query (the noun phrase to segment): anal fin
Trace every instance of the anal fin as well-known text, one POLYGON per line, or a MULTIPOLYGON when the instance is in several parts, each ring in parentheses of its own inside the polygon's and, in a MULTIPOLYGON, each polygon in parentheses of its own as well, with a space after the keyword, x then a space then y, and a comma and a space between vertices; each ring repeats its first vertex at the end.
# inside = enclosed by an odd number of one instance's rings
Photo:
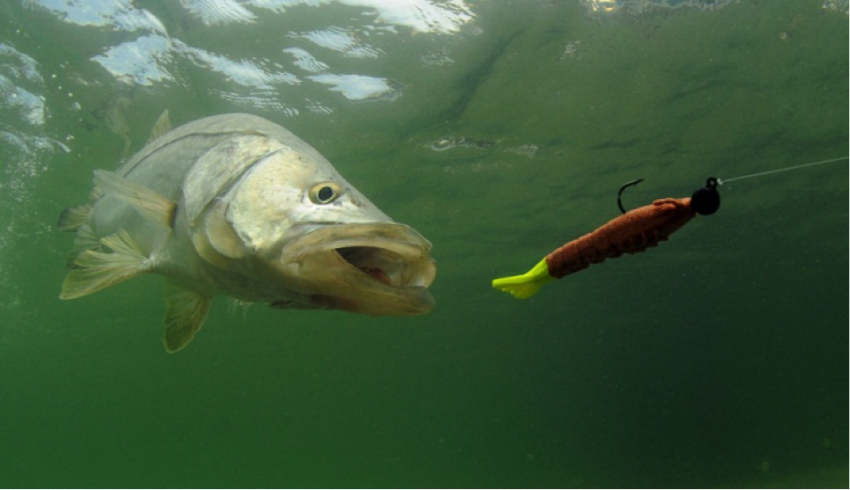
POLYGON ((165 330, 163 340, 166 350, 170 353, 176 352, 187 346, 204 324, 212 299, 169 283, 167 288, 166 299, 165 330))
POLYGON ((133 278, 150 271, 150 265, 148 259, 139 249, 127 232, 123 230, 115 234, 101 239, 100 244, 108 248, 111 252, 93 249, 81 251, 74 260, 62 286, 61 299, 72 299, 84 296, 133 278))

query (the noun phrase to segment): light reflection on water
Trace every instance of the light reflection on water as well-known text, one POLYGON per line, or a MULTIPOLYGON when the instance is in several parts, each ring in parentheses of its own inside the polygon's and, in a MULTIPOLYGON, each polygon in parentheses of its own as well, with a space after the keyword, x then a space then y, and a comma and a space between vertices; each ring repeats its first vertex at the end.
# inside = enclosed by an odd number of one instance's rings
POLYGON ((341 55, 346 58, 373 60, 383 56, 383 50, 371 44, 368 39, 378 36, 407 38, 414 33, 453 34, 475 18, 463 0, 436 2, 425 0, 349 0, 340 2, 295 0, 237 2, 230 0, 185 0, 180 3, 186 19, 199 21, 204 30, 214 31, 234 25, 255 23, 261 15, 265 21, 278 22, 282 28, 275 39, 264 39, 265 50, 250 58, 238 57, 228 53, 190 44, 167 30, 164 23, 148 10, 136 8, 130 1, 75 2, 58 0, 33 0, 31 4, 50 13, 63 22, 94 29, 106 29, 125 32, 133 39, 102 47, 102 52, 90 58, 119 81, 132 86, 152 86, 172 82, 183 84, 189 83, 179 75, 181 63, 188 62, 202 69, 221 74, 226 82, 253 89, 249 97, 241 90, 219 89, 219 95, 224 99, 236 102, 248 109, 276 109, 290 115, 298 114, 299 107, 284 107, 278 100, 278 91, 310 79, 332 92, 342 93, 348 100, 388 99, 388 94, 399 92, 402 83, 393 84, 368 68, 346 73, 329 72, 331 64, 321 59, 329 54, 341 55), (357 8, 362 15, 351 16, 346 26, 332 25, 305 31, 287 29, 287 16, 292 9, 329 8, 334 3, 357 8), (307 77, 318 72, 321 76, 307 77))

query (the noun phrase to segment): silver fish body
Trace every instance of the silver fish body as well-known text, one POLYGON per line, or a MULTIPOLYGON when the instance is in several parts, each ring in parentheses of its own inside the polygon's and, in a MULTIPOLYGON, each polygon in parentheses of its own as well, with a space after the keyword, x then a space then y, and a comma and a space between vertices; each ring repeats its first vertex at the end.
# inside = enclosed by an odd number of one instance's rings
POLYGON ((220 294, 248 302, 262 302, 278 308, 311 308, 336 309, 372 315, 410 315, 428 313, 435 304, 427 289, 435 277, 435 265, 430 256, 430 243, 410 227, 394 222, 344 179, 320 153, 286 129, 267 120, 247 114, 227 114, 198 120, 169 131, 152 141, 115 172, 95 171, 95 186, 88 204, 67 210, 60 219, 60 229, 78 232, 61 298, 77 298, 148 272, 167 277, 165 346, 171 352, 184 348, 202 326, 212 298, 220 294))

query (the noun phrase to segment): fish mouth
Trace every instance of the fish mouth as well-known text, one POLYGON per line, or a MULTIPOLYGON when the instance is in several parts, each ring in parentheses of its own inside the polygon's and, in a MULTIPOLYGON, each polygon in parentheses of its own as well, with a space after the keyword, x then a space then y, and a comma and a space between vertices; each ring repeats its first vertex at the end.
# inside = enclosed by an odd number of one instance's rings
POLYGON ((343 260, 356 269, 367 276, 386 285, 393 287, 427 287, 431 280, 422 270, 411 268, 403 256, 389 249, 371 245, 369 246, 353 246, 333 249, 343 260))
POLYGON ((281 252, 281 259, 284 263, 297 264, 298 274, 305 282, 316 284, 310 294, 316 304, 323 303, 330 307, 374 315, 406 315, 427 313, 434 308, 434 300, 427 288, 433 282, 436 272, 435 263, 429 254, 432 245, 412 228, 402 224, 381 222, 377 223, 336 224, 318 226, 286 245, 281 252))

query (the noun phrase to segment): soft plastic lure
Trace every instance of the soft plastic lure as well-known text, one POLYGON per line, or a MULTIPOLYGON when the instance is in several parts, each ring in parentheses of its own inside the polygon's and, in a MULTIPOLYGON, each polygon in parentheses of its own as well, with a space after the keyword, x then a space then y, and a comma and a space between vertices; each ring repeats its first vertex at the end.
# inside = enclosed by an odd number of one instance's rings
POLYGON ((491 283, 494 288, 507 292, 520 299, 531 297, 544 285, 554 280, 582 270, 593 264, 625 254, 636 254, 667 240, 671 234, 681 228, 697 215, 711 215, 719 209, 720 197, 717 190, 718 180, 712 177, 707 180, 706 186, 697 190, 690 198, 668 198, 656 200, 651 204, 626 212, 620 200, 623 190, 642 181, 641 179, 628 183, 621 187, 618 196, 618 203, 623 214, 592 232, 568 243, 550 253, 528 272, 521 275, 496 279, 491 283))

